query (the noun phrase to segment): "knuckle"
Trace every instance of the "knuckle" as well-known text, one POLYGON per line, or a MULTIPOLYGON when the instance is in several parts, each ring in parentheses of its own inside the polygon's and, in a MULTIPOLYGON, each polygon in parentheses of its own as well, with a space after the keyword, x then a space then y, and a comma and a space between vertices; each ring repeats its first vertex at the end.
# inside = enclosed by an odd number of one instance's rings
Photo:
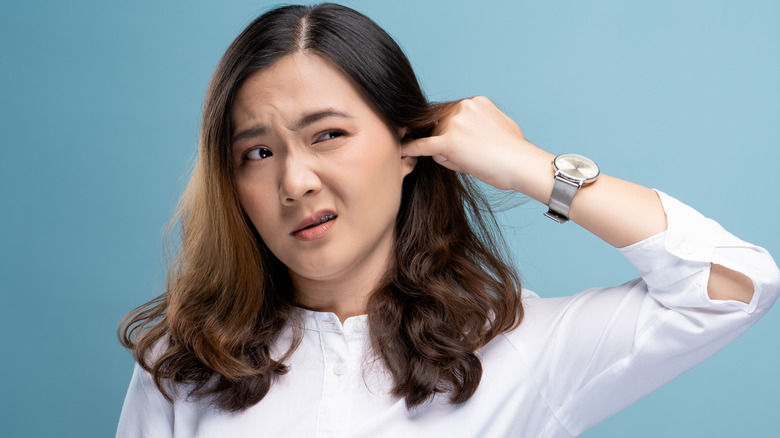
POLYGON ((473 99, 475 102, 482 105, 491 103, 490 99, 484 96, 480 95, 479 96, 475 96, 473 99))

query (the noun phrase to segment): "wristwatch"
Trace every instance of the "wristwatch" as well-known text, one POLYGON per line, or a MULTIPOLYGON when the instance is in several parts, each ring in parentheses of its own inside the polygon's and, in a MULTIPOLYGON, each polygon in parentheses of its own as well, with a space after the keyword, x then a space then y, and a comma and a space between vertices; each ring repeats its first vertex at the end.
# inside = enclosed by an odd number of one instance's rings
POLYGON ((548 205, 549 209, 544 215, 560 223, 564 223, 569 220, 568 216, 573 198, 579 189, 584 185, 594 182, 597 178, 599 174, 599 169, 595 162, 588 158, 577 154, 562 154, 555 157, 552 162, 555 171, 554 178, 554 184, 548 205))

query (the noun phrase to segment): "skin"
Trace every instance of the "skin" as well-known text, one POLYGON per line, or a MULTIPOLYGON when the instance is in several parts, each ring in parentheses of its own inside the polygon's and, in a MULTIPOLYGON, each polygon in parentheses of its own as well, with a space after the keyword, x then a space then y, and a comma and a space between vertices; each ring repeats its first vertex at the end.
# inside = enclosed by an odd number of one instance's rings
MULTIPOLYGON (((399 209, 402 179, 413 169, 417 156, 432 156, 440 165, 471 175, 502 190, 514 190, 546 204, 552 191, 552 154, 528 142, 518 125, 482 96, 464 100, 440 120, 431 137, 400 144, 404 129, 387 126, 351 83, 332 63, 314 55, 295 54, 250 77, 238 91, 232 112, 234 131, 233 157, 238 193, 242 204, 267 246, 289 269, 300 305, 313 310, 334 312, 341 320, 365 313, 367 298, 385 271, 392 251, 394 221, 399 209), (305 218, 325 209, 339 216, 329 228, 312 240, 302 240, 291 234, 305 218), (310 123, 302 124, 302 117, 325 110, 335 112, 310 123), (474 145, 482 145, 475 155, 474 145)), ((647 188, 602 174, 598 181, 580 190, 573 202, 569 218, 615 247, 627 246, 666 230, 667 223, 658 195, 647 188)), ((707 290, 711 299, 750 301, 753 293, 752 282, 743 275, 713 263, 707 290)))
POLYGON ((294 54, 282 59, 272 66, 251 76, 238 90, 231 115, 234 127, 232 153, 238 194, 242 205, 268 247, 288 268, 293 280, 299 305, 313 310, 334 312, 342 321, 351 316, 365 313, 367 297, 386 270, 394 243, 394 224, 400 204, 403 178, 414 168, 416 158, 403 155, 400 140, 405 131, 389 127, 344 75, 328 61, 315 55, 294 54), (308 216, 326 210, 338 216, 327 228, 315 232, 314 239, 304 240, 292 234, 308 216))

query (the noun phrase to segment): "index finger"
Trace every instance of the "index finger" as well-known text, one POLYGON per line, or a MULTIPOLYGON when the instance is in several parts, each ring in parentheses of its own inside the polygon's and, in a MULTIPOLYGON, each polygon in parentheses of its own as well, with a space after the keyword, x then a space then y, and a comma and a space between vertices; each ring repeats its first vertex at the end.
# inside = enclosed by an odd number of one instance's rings
POLYGON ((402 144, 402 156, 410 156, 414 157, 427 156, 433 156, 439 153, 439 143, 437 137, 433 136, 434 137, 426 137, 412 140, 402 144))

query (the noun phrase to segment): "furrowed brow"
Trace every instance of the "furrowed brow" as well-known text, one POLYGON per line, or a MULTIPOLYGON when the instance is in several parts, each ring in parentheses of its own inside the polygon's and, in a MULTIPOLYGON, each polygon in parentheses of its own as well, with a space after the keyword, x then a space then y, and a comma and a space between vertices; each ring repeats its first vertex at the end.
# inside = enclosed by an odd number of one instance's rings
MULTIPOLYGON (((327 110, 318 111, 306 114, 293 124, 292 130, 299 131, 312 124, 320 120, 331 117, 344 118, 353 118, 352 116, 332 109, 325 109, 327 110)), ((233 135, 231 139, 231 145, 235 145, 236 142, 249 138, 258 137, 267 134, 269 128, 264 125, 259 125, 239 132, 233 135)))
POLYGON ((259 125, 254 127, 241 131, 233 135, 231 139, 231 145, 235 145, 235 143, 241 140, 249 138, 258 137, 266 134, 268 130, 267 126, 259 125))
POLYGON ((298 131, 304 128, 309 125, 314 123, 322 119, 330 117, 345 118, 352 118, 352 116, 346 114, 332 109, 325 109, 327 110, 318 111, 306 114, 297 122, 293 125, 293 130, 298 131))

